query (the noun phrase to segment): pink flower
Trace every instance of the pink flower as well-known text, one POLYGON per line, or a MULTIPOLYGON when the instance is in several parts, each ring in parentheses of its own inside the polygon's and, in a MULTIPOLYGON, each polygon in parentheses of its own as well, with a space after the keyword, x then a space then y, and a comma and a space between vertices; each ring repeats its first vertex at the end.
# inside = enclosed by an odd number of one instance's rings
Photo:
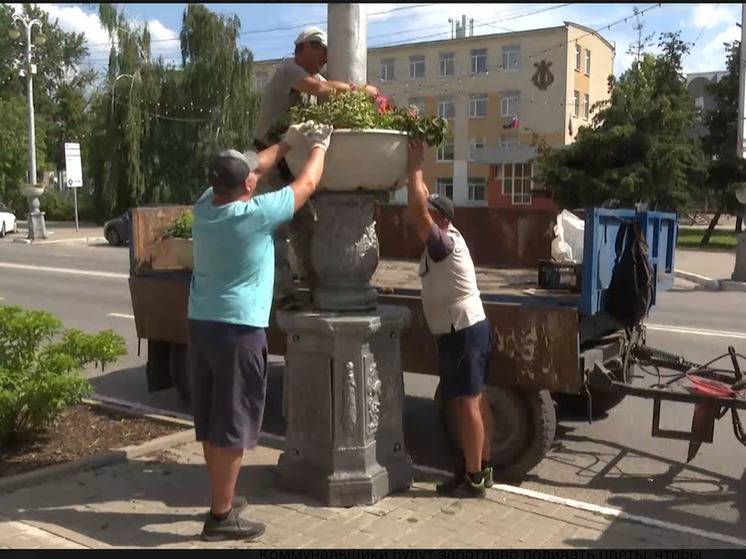
POLYGON ((379 114, 382 114, 390 110, 391 110, 391 106, 387 97, 383 96, 377 96, 374 101, 376 105, 379 114))

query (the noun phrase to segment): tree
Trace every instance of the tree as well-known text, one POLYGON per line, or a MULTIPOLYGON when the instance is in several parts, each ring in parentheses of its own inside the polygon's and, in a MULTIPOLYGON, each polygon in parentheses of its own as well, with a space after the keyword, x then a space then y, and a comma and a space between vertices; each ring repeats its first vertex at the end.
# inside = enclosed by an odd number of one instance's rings
MULTIPOLYGON (((680 40, 678 33, 662 33, 659 38, 660 54, 655 56, 641 51, 640 58, 617 80, 609 76, 610 99, 594 104, 591 126, 580 128, 575 143, 559 149, 550 148, 546 142, 538 140, 537 180, 555 187, 557 200, 560 205, 571 207, 598 205, 627 207, 641 205, 660 210, 675 210, 689 202, 691 193, 704 178, 705 166, 701 148, 697 139, 687 133, 694 124, 696 115, 694 103, 686 89, 680 61, 688 51, 688 45, 680 40)), ((645 40, 640 38, 641 48, 645 46, 645 40)))
MULTIPOLYGON (((740 69, 740 42, 725 43, 727 73, 721 80, 707 85, 705 90, 712 96, 715 106, 714 110, 706 112, 702 117, 708 132, 703 139, 703 147, 708 160, 708 179, 706 184, 716 205, 716 211, 701 242, 704 245, 708 244, 713 230, 723 212, 735 212, 742 218, 742 209, 735 196, 736 185, 746 180, 746 163, 737 155, 738 101, 740 69)), ((740 233, 740 219, 736 229, 740 233)))

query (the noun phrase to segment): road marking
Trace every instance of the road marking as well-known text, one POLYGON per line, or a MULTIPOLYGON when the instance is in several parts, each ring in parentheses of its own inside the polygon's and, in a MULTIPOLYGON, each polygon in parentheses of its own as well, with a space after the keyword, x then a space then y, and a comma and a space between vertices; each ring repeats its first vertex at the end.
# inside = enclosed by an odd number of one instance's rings
POLYGON ((714 330, 699 329, 677 326, 654 324, 645 325, 648 330, 695 335, 703 336, 731 338, 736 339, 746 339, 746 333, 714 330))
POLYGON ((131 319, 133 320, 135 319, 134 315, 127 314, 113 313, 108 313, 107 316, 119 318, 131 319))
MULTIPOLYGON (((648 526, 687 534, 741 546, 746 547, 746 540, 714 532, 699 529, 679 524, 662 521, 653 518, 627 513, 619 509, 594 504, 549 494, 515 486, 502 484, 494 484, 490 490, 500 491, 561 505, 589 512, 607 517, 611 517, 648 526)), ((426 473, 446 476, 447 478, 452 477, 453 473, 434 468, 415 464, 413 468, 426 473)))
POLYGON ((0 262, 0 268, 54 273, 89 276, 102 278, 123 279, 129 279, 129 274, 95 271, 97 270, 87 270, 64 268, 60 268, 10 263, 6 263, 0 262))

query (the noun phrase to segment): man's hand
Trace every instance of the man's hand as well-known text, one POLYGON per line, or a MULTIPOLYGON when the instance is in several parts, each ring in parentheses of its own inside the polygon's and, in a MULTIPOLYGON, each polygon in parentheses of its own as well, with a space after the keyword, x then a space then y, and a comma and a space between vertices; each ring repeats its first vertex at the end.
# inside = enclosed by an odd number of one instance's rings
POLYGON ((321 148, 325 153, 328 148, 330 143, 331 135, 333 131, 333 126, 309 121, 308 126, 305 130, 304 134, 308 142, 311 149, 317 147, 321 148))
POLYGON ((379 89, 372 85, 367 84, 369 85, 365 85, 364 89, 368 94, 369 95, 373 97, 377 97, 379 94, 379 89))
POLYGON ((408 162, 410 175, 411 174, 422 170, 424 157, 424 146, 422 141, 416 140, 410 140, 408 143, 408 162))
POLYGON ((305 122, 304 123, 296 124, 289 127, 282 140, 292 148, 296 148, 306 144, 306 137, 304 133, 308 127, 309 123, 305 122))

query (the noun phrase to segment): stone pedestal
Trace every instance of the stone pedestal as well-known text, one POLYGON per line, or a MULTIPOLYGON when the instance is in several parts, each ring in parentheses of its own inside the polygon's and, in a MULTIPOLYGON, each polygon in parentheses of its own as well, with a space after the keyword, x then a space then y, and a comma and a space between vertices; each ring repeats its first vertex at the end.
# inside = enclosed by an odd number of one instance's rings
POLYGON ((392 492, 406 490, 412 483, 412 464, 404 444, 402 421, 404 394, 403 374, 400 355, 400 333, 410 323, 409 309, 393 306, 381 306, 369 313, 344 314, 321 312, 277 312, 277 324, 288 334, 283 393, 283 409, 287 424, 285 450, 279 461, 279 485, 290 491, 310 494, 329 506, 348 506, 372 504, 392 492))
POLYGON ((373 219, 374 204, 384 196, 376 192, 361 191, 357 193, 320 192, 314 196, 314 205, 318 215, 311 244, 311 259, 318 278, 318 284, 313 294, 315 308, 326 311, 366 311, 375 309, 377 302, 376 290, 370 286, 370 279, 375 272, 379 261, 379 247, 373 219))
POLYGON ((34 196, 29 198, 29 212, 27 215, 27 221, 28 233, 27 237, 29 240, 46 239, 47 235, 45 221, 45 213, 40 211, 40 202, 38 197, 34 196))
POLYGON ((735 268, 731 279, 735 281, 746 282, 746 233, 740 233, 736 235, 737 243, 735 268))

